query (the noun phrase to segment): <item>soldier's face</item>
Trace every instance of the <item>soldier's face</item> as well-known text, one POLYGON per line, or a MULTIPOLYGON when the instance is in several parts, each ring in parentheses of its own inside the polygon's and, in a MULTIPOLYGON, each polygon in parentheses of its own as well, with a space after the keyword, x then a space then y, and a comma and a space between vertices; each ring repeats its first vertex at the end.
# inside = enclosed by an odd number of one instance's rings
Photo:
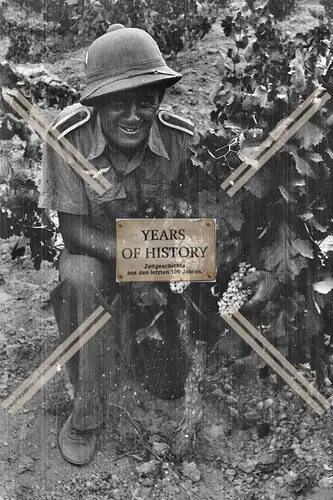
POLYGON ((111 142, 122 151, 131 153, 148 137, 150 129, 153 123, 163 96, 163 93, 155 87, 144 87, 122 92, 109 95, 99 107, 102 127, 103 131, 107 138, 111 142))

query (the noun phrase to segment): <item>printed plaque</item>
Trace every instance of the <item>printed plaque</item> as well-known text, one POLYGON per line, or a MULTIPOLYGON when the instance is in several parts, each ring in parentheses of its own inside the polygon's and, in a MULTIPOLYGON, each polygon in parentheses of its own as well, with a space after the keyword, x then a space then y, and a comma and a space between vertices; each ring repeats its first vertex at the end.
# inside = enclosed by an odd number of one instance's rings
POLYGON ((216 276, 216 256, 215 219, 118 219, 116 223, 117 250, 116 254, 117 278, 119 282, 156 281, 214 281, 216 276))

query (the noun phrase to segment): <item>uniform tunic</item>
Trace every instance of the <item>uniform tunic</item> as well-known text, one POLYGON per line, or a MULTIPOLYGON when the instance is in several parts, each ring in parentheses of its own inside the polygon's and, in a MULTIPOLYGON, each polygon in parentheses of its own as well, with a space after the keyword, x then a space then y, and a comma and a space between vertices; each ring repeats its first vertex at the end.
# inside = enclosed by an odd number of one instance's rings
MULTIPOLYGON (((188 169, 189 147, 192 135, 165 126, 156 119, 151 129, 147 144, 138 150, 130 161, 119 151, 109 145, 102 131, 99 114, 93 113, 91 118, 87 123, 71 132, 66 137, 98 170, 108 168, 110 169, 102 175, 110 182, 111 187, 101 196, 81 178, 49 145, 45 144, 39 206, 48 209, 73 214, 89 215, 93 226, 109 232, 115 230, 115 218, 137 216, 142 208, 148 204, 154 206, 168 199, 177 188, 176 183, 179 174, 188 169)), ((62 119, 62 112, 57 119, 62 119)))

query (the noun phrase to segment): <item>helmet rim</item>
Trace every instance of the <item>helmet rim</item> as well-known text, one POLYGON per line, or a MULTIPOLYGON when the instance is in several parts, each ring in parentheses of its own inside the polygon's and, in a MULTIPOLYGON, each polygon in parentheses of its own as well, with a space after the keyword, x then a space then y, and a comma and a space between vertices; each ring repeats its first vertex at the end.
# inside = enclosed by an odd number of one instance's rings
POLYGON ((157 85, 159 84, 165 88, 167 88, 178 82, 183 77, 180 74, 170 70, 169 74, 165 73, 153 73, 133 76, 126 78, 106 78, 98 82, 93 82, 86 85, 81 95, 80 103, 84 105, 91 105, 95 104, 96 100, 108 95, 111 95, 120 92, 139 88, 151 85, 157 85))

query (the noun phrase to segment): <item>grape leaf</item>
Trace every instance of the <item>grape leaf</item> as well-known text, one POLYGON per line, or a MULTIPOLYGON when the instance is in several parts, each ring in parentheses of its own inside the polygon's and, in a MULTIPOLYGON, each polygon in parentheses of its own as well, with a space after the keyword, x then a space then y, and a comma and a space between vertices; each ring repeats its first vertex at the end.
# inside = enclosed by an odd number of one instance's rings
POLYGON ((242 103, 242 106, 243 110, 248 111, 252 110, 254 106, 253 97, 251 94, 247 94, 244 99, 242 103))
POLYGON ((293 279, 294 281, 295 277, 299 275, 302 269, 307 267, 308 265, 306 258, 301 255, 297 255, 297 256, 290 260, 285 262, 285 267, 284 269, 282 264, 279 269, 279 270, 285 281, 289 278, 293 279))
POLYGON ((254 9, 257 10, 263 9, 267 6, 268 2, 268 0, 255 0, 254 3, 254 9))
POLYGON ((217 92, 215 99, 214 97, 214 102, 222 106, 229 104, 229 105, 233 102, 235 97, 234 92, 233 86, 231 84, 227 84, 227 85, 223 87, 221 91, 217 92))
POLYGON ((311 246, 310 242, 297 238, 296 240, 292 241, 292 251, 295 252, 295 255, 299 254, 305 257, 312 259, 314 258, 313 252, 313 248, 311 246))
POLYGON ((269 193, 271 186, 269 182, 269 176, 267 170, 263 170, 265 171, 261 171, 254 176, 245 184, 244 188, 252 194, 258 198, 266 197, 269 193))
POLYGON ((226 221, 223 219, 221 219, 217 221, 217 226, 216 231, 217 229, 217 239, 218 241, 222 241, 226 239, 227 238, 229 234, 229 230, 227 226, 226 221))
POLYGON ((137 305, 142 306, 150 306, 157 305, 161 307, 167 305, 167 295, 165 291, 159 288, 155 284, 139 283, 132 283, 131 288, 131 294, 133 299, 137 305))
POLYGON ((202 217, 211 218, 216 218, 217 216, 217 200, 216 193, 212 191, 205 190, 201 190, 198 195, 199 203, 199 213, 200 213, 202 217))
POLYGON ((315 217, 314 217, 309 220, 309 223, 314 229, 323 233, 327 232, 328 227, 323 225, 319 223, 315 217))
POLYGON ((246 94, 242 104, 242 108, 247 111, 251 110, 253 107, 258 106, 262 108, 263 108, 267 105, 268 97, 267 89, 263 86, 259 85, 255 90, 253 94, 246 94))
POLYGON ((300 274, 301 270, 307 266, 307 258, 313 258, 313 253, 311 248, 307 241, 296 238, 295 234, 286 223, 282 223, 278 228, 274 244, 263 249, 260 256, 261 261, 266 269, 273 272, 278 279, 283 282, 287 282, 289 279, 294 280, 296 276, 300 274))
POLYGON ((267 269, 270 271, 280 264, 285 259, 286 255, 286 247, 291 245, 290 244, 291 230, 286 224, 282 223, 278 229, 276 236, 277 236, 276 243, 275 247, 268 247, 264 249, 261 254, 261 260, 264 261, 265 267, 267 269))
POLYGON ((241 148, 238 154, 239 158, 243 161, 248 163, 249 159, 254 158, 260 151, 261 141, 258 141, 256 145, 250 144, 249 146, 248 141, 243 141, 242 145, 241 143, 241 148))
POLYGON ((320 249, 323 253, 333 252, 333 235, 329 235, 320 243, 319 247, 320 249))
POLYGON ((12 171, 8 160, 8 156, 4 156, 0 155, 0 183, 6 183, 10 180, 12 171))
POLYGON ((327 148, 326 151, 330 158, 331 159, 333 159, 333 150, 329 148, 327 148))
POLYGON ((280 311, 278 315, 274 320, 269 326, 269 328, 272 332, 273 337, 276 343, 277 340, 282 338, 286 338, 287 336, 287 319, 288 319, 287 315, 285 311, 280 311))
POLYGON ((316 178, 316 174, 315 173, 308 163, 302 158, 297 153, 295 148, 291 147, 288 148, 288 149, 292 157, 294 158, 297 171, 303 176, 311 177, 312 178, 316 178))
POLYGON ((312 212, 309 211, 304 213, 300 215, 299 214, 299 218, 305 222, 306 222, 312 219, 314 216, 312 212))
POLYGON ((299 140, 301 148, 308 150, 312 150, 312 148, 319 145, 323 141, 324 135, 320 128, 316 125, 310 122, 306 122, 301 128, 294 136, 299 140))
POLYGON ((259 106, 261 107, 265 107, 267 103, 268 97, 268 95, 266 87, 262 85, 258 85, 253 94, 254 100, 253 99, 254 104, 259 106))
POLYGON ((11 66, 7 61, 3 61, 0 65, 0 86, 3 87, 14 88, 19 80, 20 78, 18 74, 16 69, 11 66))
POLYGON ((309 156, 310 160, 315 163, 319 163, 324 161, 322 155, 318 153, 314 152, 311 152, 309 156))
POLYGON ((329 292, 325 294, 323 293, 318 292, 314 290, 313 294, 313 298, 315 306, 319 313, 322 309, 324 309, 326 305, 331 303, 332 297, 332 296, 329 292))
POLYGON ((292 85, 296 92, 300 93, 304 92, 304 91, 306 87, 306 83, 304 69, 300 64, 296 63, 294 66, 294 69, 291 77, 291 81, 292 85))
POLYGON ((290 65, 291 70, 290 70, 289 74, 291 74, 291 83, 296 92, 300 93, 300 94, 304 92, 306 87, 305 68, 305 63, 304 56, 301 51, 297 49, 295 54, 295 58, 291 60, 290 65))
POLYGON ((329 277, 322 281, 317 282, 312 284, 314 290, 319 293, 322 294, 326 294, 330 292, 333 288, 333 277, 329 277))
POLYGON ((225 219, 227 223, 233 227, 236 231, 240 231, 245 219, 241 211, 241 198, 237 196, 230 198, 224 191, 220 190, 218 197, 218 211, 219 217, 225 219))
POLYGON ((224 268, 228 268, 228 274, 231 268, 239 260, 241 256, 242 246, 241 238, 237 236, 238 237, 232 236, 234 237, 229 237, 222 240, 218 240, 218 243, 216 253, 217 267, 223 266, 224 268))
POLYGON ((230 198, 223 190, 219 190, 218 194, 214 191, 202 190, 199 194, 199 212, 203 218, 204 217, 223 219, 237 231, 240 231, 241 227, 245 220, 241 210, 241 199, 238 197, 234 197, 230 198))
POLYGON ((138 344, 145 340, 145 339, 163 341, 163 339, 161 335, 159 330, 156 325, 151 325, 153 326, 150 326, 146 329, 141 329, 137 331, 136 338, 138 344))

